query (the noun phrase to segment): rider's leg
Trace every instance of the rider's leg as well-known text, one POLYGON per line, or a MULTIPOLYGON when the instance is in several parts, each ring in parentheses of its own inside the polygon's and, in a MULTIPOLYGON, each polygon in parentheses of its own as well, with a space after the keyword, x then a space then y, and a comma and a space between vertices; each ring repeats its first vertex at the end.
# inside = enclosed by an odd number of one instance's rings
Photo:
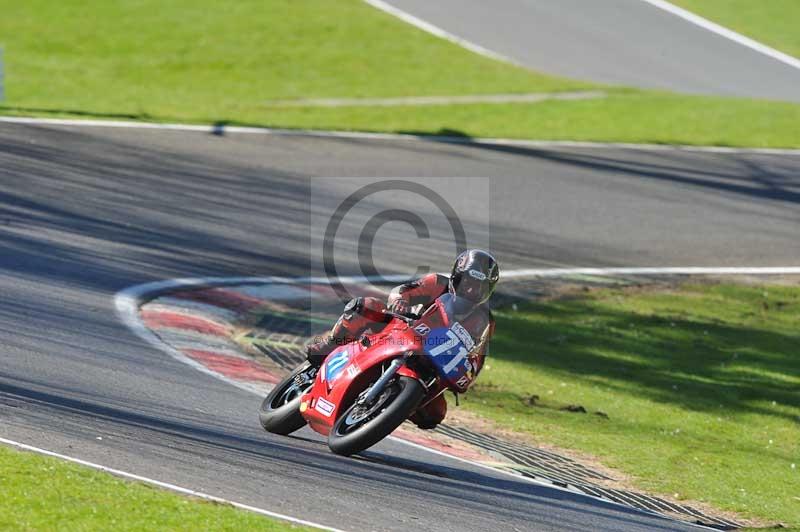
POLYGON ((360 297, 352 300, 345 305, 344 311, 329 333, 318 341, 307 346, 307 359, 315 365, 321 364, 327 355, 337 347, 353 341, 369 329, 376 332, 383 327, 387 319, 384 313, 384 303, 379 299, 371 297, 360 297))
POLYGON ((426 429, 432 429, 442 422, 446 415, 447 409, 447 404, 443 393, 426 404, 419 408, 410 418, 419 428, 426 429))

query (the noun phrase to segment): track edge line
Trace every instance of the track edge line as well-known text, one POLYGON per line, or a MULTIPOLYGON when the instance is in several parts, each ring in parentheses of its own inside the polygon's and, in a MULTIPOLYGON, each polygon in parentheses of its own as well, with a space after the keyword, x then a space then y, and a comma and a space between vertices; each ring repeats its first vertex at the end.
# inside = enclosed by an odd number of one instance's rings
POLYGON ((334 528, 249 505, 233 501, 173 484, 128 472, 108 467, 103 465, 58 453, 12 440, 0 437, 0 443, 28 451, 56 458, 124 478, 156 486, 171 491, 213 502, 231 505, 236 508, 271 517, 296 524, 333 532, 345 532, 340 529, 334 528))
POLYGON ((292 129, 249 126, 229 126, 222 124, 193 124, 87 119, 66 119, 13 116, 0 116, 0 123, 40 126, 48 126, 144 129, 205 133, 214 135, 235 134, 257 134, 273 136, 385 141, 418 141, 470 146, 493 145, 529 148, 574 148, 597 149, 620 149, 663 152, 668 151, 733 154, 740 153, 747 153, 773 155, 800 155, 800 148, 731 147, 727 146, 664 144, 625 143, 560 140, 535 140, 482 137, 455 137, 436 135, 422 135, 334 130, 292 129))
POLYGON ((713 33, 792 67, 800 70, 800 59, 776 49, 740 33, 665 0, 642 0, 642 1, 713 33))

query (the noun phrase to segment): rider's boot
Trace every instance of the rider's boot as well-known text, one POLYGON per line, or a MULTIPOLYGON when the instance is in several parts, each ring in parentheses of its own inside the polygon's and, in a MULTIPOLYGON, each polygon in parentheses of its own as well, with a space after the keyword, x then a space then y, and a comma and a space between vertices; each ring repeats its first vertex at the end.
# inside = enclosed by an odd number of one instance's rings
POLYGON ((328 355, 337 347, 343 345, 352 339, 344 313, 329 332, 315 342, 308 344, 306 348, 307 354, 307 360, 313 365, 320 366, 328 355))
POLYGON ((338 344, 332 339, 331 335, 327 335, 322 340, 306 345, 306 353, 307 359, 313 366, 320 366, 328 355, 338 344))
POLYGON ((419 407, 415 413, 409 419, 416 424, 419 428, 428 430, 433 429, 441 423, 446 416, 447 408, 447 404, 443 394, 438 396, 426 404, 419 407))

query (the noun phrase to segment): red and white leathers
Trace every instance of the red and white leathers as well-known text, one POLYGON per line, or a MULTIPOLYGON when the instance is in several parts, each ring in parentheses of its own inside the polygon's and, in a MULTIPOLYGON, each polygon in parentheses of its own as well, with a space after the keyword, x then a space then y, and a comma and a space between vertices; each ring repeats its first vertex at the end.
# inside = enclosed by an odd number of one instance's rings
MULTIPOLYGON (((411 307, 422 304, 424 310, 440 296, 448 292, 449 277, 433 273, 396 287, 391 291, 386 304, 374 297, 366 297, 353 299, 346 305, 343 313, 326 338, 308 347, 309 361, 320 363, 337 346, 354 341, 364 334, 379 332, 389 320, 383 312, 387 308, 403 313, 411 307)), ((481 304, 476 306, 458 322, 475 338, 479 339, 475 348, 469 356, 475 377, 483 366, 489 342, 494 332, 495 324, 494 319, 486 305, 481 304)), ((421 406, 411 420, 422 428, 432 428, 439 424, 445 417, 447 405, 443 395, 439 395, 428 403, 421 406)))

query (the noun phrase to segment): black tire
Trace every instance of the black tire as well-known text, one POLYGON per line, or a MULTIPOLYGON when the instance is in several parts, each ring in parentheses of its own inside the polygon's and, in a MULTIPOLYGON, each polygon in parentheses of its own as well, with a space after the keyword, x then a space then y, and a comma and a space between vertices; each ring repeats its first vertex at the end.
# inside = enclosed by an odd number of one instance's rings
POLYGON ((341 414, 334 424, 328 438, 328 445, 333 452, 340 455, 348 456, 366 449, 380 441, 390 434, 408 418, 418 406, 426 392, 422 384, 413 378, 402 376, 387 386, 394 387, 396 393, 388 401, 376 415, 360 425, 353 425, 357 428, 350 430, 346 422, 349 415, 358 404, 353 404, 341 414))
POLYGON ((301 428, 306 425, 306 421, 302 416, 299 409, 301 396, 311 385, 313 378, 307 386, 298 386, 295 381, 295 377, 313 368, 308 362, 304 362, 289 374, 284 380, 277 384, 262 402, 259 412, 259 419, 262 426, 267 432, 283 435, 287 435, 301 428))

